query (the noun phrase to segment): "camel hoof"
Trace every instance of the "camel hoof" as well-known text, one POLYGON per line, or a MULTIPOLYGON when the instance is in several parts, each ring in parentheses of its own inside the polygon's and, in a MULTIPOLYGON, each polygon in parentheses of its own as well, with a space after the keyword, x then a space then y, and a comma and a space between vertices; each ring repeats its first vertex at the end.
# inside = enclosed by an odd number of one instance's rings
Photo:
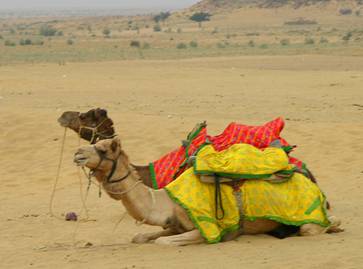
POLYGON ((132 243, 141 244, 149 242, 149 238, 143 234, 137 234, 133 237, 132 242, 132 243))
POLYGON ((343 228, 339 228, 339 227, 341 224, 341 220, 334 216, 330 216, 329 219, 330 223, 331 221, 331 226, 328 228, 327 233, 336 233, 343 232, 344 230, 343 228))

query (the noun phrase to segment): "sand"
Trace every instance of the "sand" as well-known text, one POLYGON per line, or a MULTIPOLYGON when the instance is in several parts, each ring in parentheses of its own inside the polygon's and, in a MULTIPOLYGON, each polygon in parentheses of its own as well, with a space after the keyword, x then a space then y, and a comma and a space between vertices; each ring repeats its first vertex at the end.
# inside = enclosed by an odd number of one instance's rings
MULTIPOLYGON (((92 63, 19 65, 0 66, 0 161, 1 165, 0 220, 0 268, 240 268, 363 268, 363 237, 359 231, 363 224, 362 201, 363 161, 363 57, 301 56, 274 56, 196 59, 179 61, 133 61, 92 63), (94 107, 107 108, 121 138, 124 148, 134 163, 145 164, 176 148, 197 122, 208 120, 209 134, 219 134, 230 121, 248 124, 261 124, 279 116, 286 118, 286 127, 282 135, 291 143, 299 145, 293 155, 307 162, 333 206, 333 213, 342 219, 345 232, 338 234, 326 234, 310 238, 296 237, 280 240, 265 235, 241 237, 235 241, 211 245, 206 244, 183 247, 165 247, 152 244, 137 245, 129 243, 134 233, 156 230, 160 228, 135 225, 129 215, 114 229, 124 210, 123 206, 104 194, 99 199, 97 187, 92 186, 87 203, 91 221, 65 222, 49 215, 49 200, 56 173, 63 131, 56 121, 63 111, 71 110, 84 111, 94 107)), ((79 180, 76 166, 72 163, 73 155, 79 145, 76 133, 67 132, 64 160, 54 203, 54 212, 58 216, 70 211, 80 212, 81 206, 79 180)), ((86 180, 82 177, 82 187, 86 189, 86 180)))

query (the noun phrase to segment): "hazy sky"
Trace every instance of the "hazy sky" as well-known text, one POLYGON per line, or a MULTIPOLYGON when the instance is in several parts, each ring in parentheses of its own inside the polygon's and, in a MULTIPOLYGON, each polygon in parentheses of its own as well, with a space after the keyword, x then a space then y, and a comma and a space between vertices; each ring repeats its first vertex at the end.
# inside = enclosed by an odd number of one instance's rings
POLYGON ((199 1, 197 0, 0 0, 0 8, 38 8, 42 7, 46 8, 57 7, 90 7, 88 8, 97 7, 110 7, 133 8, 155 8, 163 7, 167 8, 172 7, 178 8, 182 7, 186 7, 199 1))

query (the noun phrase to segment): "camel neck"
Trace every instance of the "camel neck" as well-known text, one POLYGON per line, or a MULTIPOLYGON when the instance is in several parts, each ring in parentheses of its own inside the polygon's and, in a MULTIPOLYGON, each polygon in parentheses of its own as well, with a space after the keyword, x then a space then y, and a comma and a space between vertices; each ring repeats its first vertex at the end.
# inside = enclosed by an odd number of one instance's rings
MULTIPOLYGON (((156 191, 144 185, 140 180, 133 168, 129 167, 131 171, 127 177, 120 182, 112 183, 108 183, 102 179, 104 189, 108 193, 110 197, 116 200, 121 200, 128 213, 137 221, 142 221, 147 224, 152 225, 160 225, 159 221, 155 220, 153 214, 156 210, 155 199, 155 193, 156 191)), ((117 169, 115 174, 115 178, 119 176, 125 175, 128 171, 125 169, 117 169)))

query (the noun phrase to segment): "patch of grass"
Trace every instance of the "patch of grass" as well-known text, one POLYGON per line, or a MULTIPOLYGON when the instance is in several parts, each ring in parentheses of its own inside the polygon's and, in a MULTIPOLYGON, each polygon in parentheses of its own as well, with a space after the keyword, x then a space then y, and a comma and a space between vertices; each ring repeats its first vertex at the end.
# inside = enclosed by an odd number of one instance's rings
POLYGON ((283 23, 286 25, 313 25, 318 24, 315 20, 311 20, 303 18, 298 18, 298 19, 290 21, 287 21, 283 23))
POLYGON ((186 44, 181 42, 182 43, 178 43, 176 47, 178 49, 186 49, 187 47, 187 45, 186 44))
POLYGON ((6 46, 15 47, 16 45, 17 44, 13 41, 9 40, 5 40, 4 45, 6 46))

